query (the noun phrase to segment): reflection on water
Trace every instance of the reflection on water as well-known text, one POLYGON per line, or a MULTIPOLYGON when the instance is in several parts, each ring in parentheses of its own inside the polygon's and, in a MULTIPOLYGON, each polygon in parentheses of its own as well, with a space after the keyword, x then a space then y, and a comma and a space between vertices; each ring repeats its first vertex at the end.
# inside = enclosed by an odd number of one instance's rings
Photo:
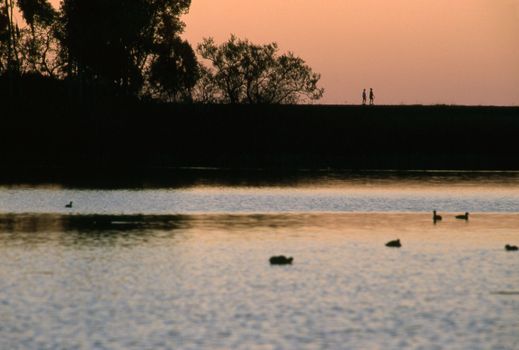
POLYGON ((440 349, 519 349, 519 276, 517 272, 519 253, 504 251, 504 244, 519 244, 519 178, 516 173, 411 173, 329 174, 306 176, 213 176, 203 172, 178 180, 166 180, 135 186, 3 185, 0 189, 0 349, 440 349), (268 262, 269 256, 283 254, 295 257, 293 267, 272 267, 268 262), (385 248, 386 241, 400 238, 403 248, 385 248), (439 209, 444 221, 433 224, 431 210, 439 209), (453 215, 471 211, 470 221, 456 220, 453 215), (72 200, 75 206, 68 210, 64 205, 72 200))
POLYGON ((17 242, 22 245, 29 242, 47 244, 50 240, 63 245, 76 244, 80 245, 86 242, 96 242, 101 245, 120 241, 127 245, 139 245, 145 242, 154 242, 180 235, 185 239, 188 232, 194 239, 217 240, 222 236, 244 239, 251 235, 257 235, 254 240, 277 235, 278 231, 291 236, 322 240, 341 239, 370 242, 380 242, 394 238, 401 238, 412 244, 434 246, 438 244, 453 247, 459 245, 464 248, 474 246, 501 249, 505 244, 519 240, 518 230, 519 214, 476 214, 468 221, 456 220, 453 215, 444 215, 444 221, 434 224, 429 214, 383 213, 366 213, 362 214, 350 213, 339 214, 329 213, 315 213, 301 214, 289 213, 285 214, 213 214, 191 215, 123 215, 119 216, 107 215, 62 215, 46 214, 42 215, 16 214, 0 215, 0 242, 6 246, 17 242))
POLYGON ((29 172, 25 180, 19 177, 12 181, 6 181, 0 173, 0 182, 9 187, 21 187, 26 182, 31 189, 38 182, 43 187, 85 189, 148 189, 216 187, 318 187, 334 187, 349 184, 357 186, 368 185, 379 185, 399 183, 420 186, 427 184, 441 186, 451 184, 466 186, 485 184, 496 186, 513 186, 519 184, 519 172, 515 171, 376 171, 334 171, 329 169, 315 170, 284 171, 268 169, 233 170, 218 168, 162 168, 155 171, 114 173, 103 172, 82 177, 77 174, 71 179, 56 174, 45 181, 32 179, 29 172))
POLYGON ((451 215, 444 215, 444 221, 434 226, 429 213, 281 213, 273 214, 121 215, 103 215, 9 214, 0 216, 0 349, 70 348, 189 349, 324 349, 405 348, 514 349, 518 346, 519 278, 517 271, 519 254, 504 252, 504 244, 518 241, 519 214, 474 214, 469 222, 458 221, 451 215), (271 267, 267 258, 278 253, 296 257, 291 267, 271 267), (404 245, 401 249, 386 248, 383 243, 399 237, 404 245))
POLYGON ((0 213, 44 213, 94 215, 98 214, 113 215, 155 215, 225 213, 270 213, 347 212, 429 212, 435 209, 446 212, 519 212, 519 173, 431 173, 381 174, 375 173, 362 176, 351 174, 334 174, 325 176, 278 179, 260 182, 253 179, 248 181, 236 179, 232 181, 226 178, 202 178, 195 182, 185 184, 173 181, 172 187, 157 188, 153 187, 104 189, 50 186, 0 186, 0 213), (64 206, 70 201, 74 201, 74 207, 70 209, 64 206))

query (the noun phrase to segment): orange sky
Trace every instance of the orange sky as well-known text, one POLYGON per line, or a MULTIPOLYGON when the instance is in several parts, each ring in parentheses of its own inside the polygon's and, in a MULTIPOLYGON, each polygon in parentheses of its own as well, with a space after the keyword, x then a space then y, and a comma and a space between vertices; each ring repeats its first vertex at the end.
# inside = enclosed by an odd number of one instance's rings
MULTIPOLYGON (((305 59, 314 70, 322 74, 321 84, 326 90, 322 103, 359 103, 362 88, 374 87, 378 104, 414 104, 519 105, 519 0, 260 0, 192 0, 191 12, 183 18, 187 24, 184 36, 194 47, 205 37, 213 36, 219 43, 226 40, 232 33, 258 43, 277 41, 282 51, 290 50, 305 59)), ((50 0, 56 5, 60 0, 50 0)))
POLYGON ((219 42, 228 38, 231 33, 258 43, 276 41, 282 50, 290 50, 305 59, 314 70, 322 74, 321 85, 327 90, 321 103, 359 103, 362 88, 373 87, 379 104, 426 104, 519 105, 519 0, 324 0, 320 1, 298 0, 192 0, 191 12, 183 18, 187 25, 184 35, 194 46, 204 37, 212 36, 219 42))

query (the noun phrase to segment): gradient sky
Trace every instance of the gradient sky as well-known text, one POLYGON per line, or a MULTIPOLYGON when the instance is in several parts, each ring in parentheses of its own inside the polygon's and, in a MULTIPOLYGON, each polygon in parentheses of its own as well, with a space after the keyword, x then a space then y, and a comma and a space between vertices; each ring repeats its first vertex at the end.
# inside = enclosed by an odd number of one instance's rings
POLYGON ((184 36, 194 46, 205 37, 213 36, 218 43, 226 40, 232 33, 257 43, 277 42, 282 51, 290 50, 307 61, 314 70, 322 74, 321 84, 326 90, 322 103, 359 103, 362 88, 374 87, 377 104, 430 104, 519 105, 519 0, 326 0, 320 1, 298 0, 192 0, 191 12, 183 18, 187 24, 184 36))

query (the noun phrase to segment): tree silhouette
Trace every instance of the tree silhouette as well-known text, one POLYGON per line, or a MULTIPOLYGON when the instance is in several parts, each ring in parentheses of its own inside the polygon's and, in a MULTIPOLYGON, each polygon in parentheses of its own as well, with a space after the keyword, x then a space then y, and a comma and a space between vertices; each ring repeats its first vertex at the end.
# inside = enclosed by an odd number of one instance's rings
POLYGON ((317 85, 321 76, 313 72, 304 60, 291 53, 279 54, 277 43, 258 45, 233 36, 226 42, 218 46, 210 37, 198 45, 198 53, 209 65, 199 64, 195 53, 189 43, 180 37, 185 25, 180 18, 189 8, 191 0, 61 0, 59 12, 55 10, 48 0, 0 0, 0 76, 5 75, 9 84, 10 94, 16 89, 18 95, 23 96, 23 89, 15 86, 27 76, 31 85, 39 78, 48 77, 65 81, 74 93, 68 97, 78 96, 80 104, 101 101, 98 97, 104 98, 116 95, 157 98, 168 102, 183 102, 195 100, 214 103, 285 104, 319 100, 325 91, 317 85), (27 25, 18 26, 19 17, 14 15, 18 10, 27 25))
POLYGON ((57 24, 58 13, 47 0, 3 0, 0 4, 0 73, 8 73, 12 81, 15 77, 29 73, 34 73, 54 76, 59 60, 57 59, 58 45, 55 35, 55 28, 57 24), (16 14, 21 13, 23 21, 16 14))
POLYGON ((16 25, 14 13, 15 13, 15 5, 13 0, 4 0, 0 5, 0 37, 1 41, 0 52, 1 56, 0 60, 3 61, 2 65, 7 72, 11 75, 18 75, 20 66, 17 45, 20 32, 18 26, 16 25))
POLYGON ((236 103, 267 104, 296 103, 321 99, 325 90, 317 86, 320 75, 312 72, 311 68, 301 59, 290 52, 286 54, 278 55, 278 47, 276 43, 257 45, 245 40, 241 40, 233 35, 228 41, 217 46, 212 38, 205 39, 198 47, 198 51, 202 58, 210 62, 211 66, 202 70, 202 78, 199 83, 203 85, 198 88, 198 99, 211 102, 215 101, 234 104, 236 103))
POLYGON ((47 0, 18 0, 17 4, 25 20, 29 27, 29 32, 24 29, 20 30, 20 40, 19 40, 21 55, 27 63, 29 67, 28 71, 54 76, 55 72, 59 65, 57 58, 58 44, 55 37, 55 27, 58 16, 57 12, 47 0))
POLYGON ((25 20, 32 29, 36 24, 49 25, 53 22, 57 14, 51 4, 46 0, 18 0, 17 4, 25 20))
POLYGON ((140 35, 145 29, 148 24, 145 1, 139 0, 114 0, 110 1, 96 0, 83 1, 79 0, 65 0, 62 4, 63 21, 64 27, 62 42, 68 61, 68 72, 70 76, 78 76, 80 80, 95 80, 115 86, 125 91, 136 91, 142 86, 142 77, 132 53, 141 44, 140 35))
POLYGON ((172 37, 171 40, 159 46, 158 54, 151 65, 150 70, 150 82, 153 92, 157 93, 162 99, 174 102, 190 101, 192 98, 192 91, 198 79, 199 75, 198 64, 195 53, 189 43, 177 37, 172 37))
POLYGON ((10 49, 10 33, 9 18, 6 12, 4 5, 0 3, 0 73, 6 71, 8 66, 8 60, 10 49))
POLYGON ((143 86, 145 77, 153 59, 160 54, 161 45, 165 39, 163 35, 165 28, 174 36, 183 30, 183 24, 178 17, 189 9, 190 0, 91 0, 87 1, 75 0, 63 0, 62 5, 62 18, 63 28, 61 36, 64 51, 62 55, 68 62, 67 72, 71 76, 77 76, 81 80, 85 79, 99 81, 115 86, 119 90, 127 94, 137 94, 143 86))

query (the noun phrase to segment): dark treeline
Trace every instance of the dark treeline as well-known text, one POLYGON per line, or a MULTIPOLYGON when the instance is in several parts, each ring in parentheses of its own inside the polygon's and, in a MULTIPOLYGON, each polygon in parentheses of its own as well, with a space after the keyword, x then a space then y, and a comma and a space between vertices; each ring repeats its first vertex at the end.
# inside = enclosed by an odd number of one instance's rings
POLYGON ((33 104, 20 104, 15 114, 4 120, 0 151, 2 173, 38 173, 67 171, 88 174, 114 170, 128 173, 170 167, 278 168, 285 169, 414 169, 519 170, 519 144, 516 137, 519 126, 519 108, 508 107, 394 106, 360 107, 352 106, 270 105, 211 105, 195 104, 187 105, 121 100, 107 108, 97 109, 94 103, 82 109, 74 105, 63 105, 57 101, 44 109, 33 104))
POLYGON ((220 46, 210 38, 206 38, 194 48, 180 37, 185 27, 180 17, 189 10, 191 0, 61 0, 59 8, 55 8, 46 0, 0 0, 0 76, 4 81, 1 92, 12 97, 26 96, 24 87, 51 82, 41 93, 52 98, 54 94, 65 100, 72 97, 86 103, 99 96, 118 97, 181 103, 253 103, 257 104, 290 103, 320 99, 325 91, 317 85, 320 78, 303 60, 292 53, 280 54, 276 43, 257 45, 233 36, 220 46), (60 89, 53 89, 58 82, 66 83, 68 94, 64 95, 60 89))
MULTIPOLYGON (((154 96, 166 89, 175 99, 188 95, 198 78, 198 66, 194 51, 188 43, 180 38, 184 25, 179 17, 189 9, 190 0, 62 0, 57 10, 46 0, 5 0, 0 3, 0 74, 6 81, 2 92, 14 96, 26 95, 22 87, 34 84, 38 80, 66 82, 78 99, 87 100, 93 95, 107 94, 138 98, 154 96), (163 86, 162 75, 168 75, 167 88, 163 86), (16 14, 21 13, 23 21, 16 14)), ((63 99, 69 98, 58 90, 49 89, 40 92, 46 96, 58 95, 63 99)))
POLYGON ((180 36, 185 27, 180 18, 189 8, 191 0, 63 0, 57 10, 46 0, 1 0, 0 5, 0 124, 2 131, 0 142, 1 176, 20 178, 24 175, 64 174, 104 175, 109 171, 128 173, 173 167, 194 167, 316 169, 519 169, 519 148, 516 138, 519 127, 519 108, 430 106, 387 107, 313 106, 296 103, 321 99, 324 90, 318 86, 320 76, 292 53, 279 54, 276 43, 260 45, 233 36, 221 45, 208 38, 194 48, 180 36), (19 22, 15 13, 20 13, 24 20, 19 22))

